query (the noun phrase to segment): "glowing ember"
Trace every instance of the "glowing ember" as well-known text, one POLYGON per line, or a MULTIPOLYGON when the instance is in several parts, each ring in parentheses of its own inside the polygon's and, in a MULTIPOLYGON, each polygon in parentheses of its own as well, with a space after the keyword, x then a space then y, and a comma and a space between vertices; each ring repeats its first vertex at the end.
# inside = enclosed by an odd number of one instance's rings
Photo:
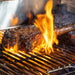
MULTIPOLYGON (((38 27, 42 33, 43 35, 43 39, 42 37, 39 41, 38 39, 39 45, 36 46, 33 50, 33 51, 37 51, 38 52, 41 51, 46 53, 47 54, 51 54, 49 53, 53 52, 53 45, 54 43, 58 44, 58 41, 55 34, 54 29, 53 17, 52 12, 53 4, 53 0, 49 0, 46 5, 45 8, 46 13, 45 14, 41 14, 37 15, 37 19, 35 21, 34 26, 35 24, 37 28, 38 27), (40 50, 38 51, 36 50, 40 50)), ((33 44, 33 48, 35 46, 36 40, 33 44)))
POLYGON ((9 47, 9 43, 6 49, 5 47, 5 50, 10 52, 17 53, 18 51, 18 47, 16 43, 14 46, 15 47, 9 47))

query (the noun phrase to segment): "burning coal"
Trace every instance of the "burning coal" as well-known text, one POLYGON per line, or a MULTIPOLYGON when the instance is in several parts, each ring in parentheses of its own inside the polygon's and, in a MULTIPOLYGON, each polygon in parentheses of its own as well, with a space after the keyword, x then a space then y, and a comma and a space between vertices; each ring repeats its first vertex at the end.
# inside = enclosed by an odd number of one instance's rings
MULTIPOLYGON (((46 5, 45 8, 46 13, 45 14, 41 14, 37 15, 37 19, 35 20, 34 25, 36 25, 37 29, 38 27, 42 33, 43 37, 42 38, 38 40, 39 44, 39 45, 36 46, 33 50, 33 51, 37 51, 38 52, 42 50, 42 52, 46 52, 44 53, 49 54, 52 52, 53 52, 53 45, 54 43, 58 44, 58 39, 57 41, 56 35, 54 31, 54 27, 53 18, 52 12, 53 4, 53 0, 49 0, 46 5)), ((38 42, 36 40, 33 44, 33 48, 35 45, 37 44, 34 44, 38 42)))

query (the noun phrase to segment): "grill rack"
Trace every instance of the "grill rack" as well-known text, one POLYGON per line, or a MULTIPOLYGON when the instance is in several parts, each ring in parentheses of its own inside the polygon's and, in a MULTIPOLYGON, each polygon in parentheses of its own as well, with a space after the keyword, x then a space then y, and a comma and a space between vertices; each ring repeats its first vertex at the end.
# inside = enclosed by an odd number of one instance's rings
POLYGON ((2 73, 2 75, 11 75, 9 74, 16 75, 47 75, 53 72, 55 72, 63 69, 70 68, 75 68, 75 51, 71 49, 72 50, 70 50, 59 48, 58 52, 56 49, 55 52, 49 55, 43 54, 43 55, 39 53, 34 53, 30 52, 28 53, 24 53, 20 51, 19 52, 18 54, 15 54, 11 52, 7 51, 2 51, 3 55, 3 57, 4 58, 0 59, 0 73, 2 73))

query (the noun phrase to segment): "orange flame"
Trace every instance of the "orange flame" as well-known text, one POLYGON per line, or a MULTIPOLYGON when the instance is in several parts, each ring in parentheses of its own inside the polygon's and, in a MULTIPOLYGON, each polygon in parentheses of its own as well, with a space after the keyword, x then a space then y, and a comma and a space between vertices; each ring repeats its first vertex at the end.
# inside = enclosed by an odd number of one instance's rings
MULTIPOLYGON (((34 26, 35 24, 37 28, 38 27, 42 33, 44 38, 40 39, 41 42, 40 45, 38 45, 35 49, 34 47, 33 51, 38 51, 36 50, 42 51, 40 50, 44 49, 44 52, 47 54, 49 54, 54 51, 53 49, 53 45, 54 43, 58 44, 58 41, 55 34, 54 30, 54 26, 53 19, 54 21, 52 13, 53 4, 53 0, 49 0, 46 5, 45 8, 46 13, 45 14, 41 14, 37 15, 37 19, 35 21, 34 26)), ((35 46, 35 42, 34 41, 33 46, 35 46)))
POLYGON ((9 43, 7 46, 7 48, 4 48, 5 50, 10 52, 17 53, 18 51, 18 45, 16 44, 15 43, 14 47, 9 47, 9 43))
POLYGON ((0 45, 2 42, 3 32, 4 34, 3 30, 0 32, 0 45))
POLYGON ((18 17, 15 16, 15 17, 11 19, 11 25, 14 26, 18 23, 18 17))

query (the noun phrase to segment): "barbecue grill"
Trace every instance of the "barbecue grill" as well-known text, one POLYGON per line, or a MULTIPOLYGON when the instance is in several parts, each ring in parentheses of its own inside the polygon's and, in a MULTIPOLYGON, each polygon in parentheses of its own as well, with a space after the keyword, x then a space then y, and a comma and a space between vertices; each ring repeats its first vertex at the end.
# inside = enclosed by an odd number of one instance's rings
MULTIPOLYGON (((35 1, 33 5, 31 1, 32 0, 22 0, 20 4, 19 3, 18 1, 17 5, 18 3, 18 7, 16 8, 20 8, 17 12, 16 10, 15 17, 19 20, 18 24, 21 24, 21 25, 16 26, 12 26, 10 27, 8 23, 8 25, 5 23, 6 22, 8 16, 4 16, 5 12, 4 14, 2 10, 2 14, 3 13, 2 17, 6 17, 5 21, 1 18, 1 23, 2 21, 3 23, 2 28, 0 30, 2 30, 0 36, 2 40, 0 42, 0 75, 75 75, 75 45, 71 38, 71 35, 68 33, 71 31, 75 31, 75 23, 73 22, 70 23, 69 20, 72 21, 68 18, 72 16, 66 16, 61 19, 63 13, 61 14, 59 14, 60 13, 60 9, 59 11, 57 10, 59 15, 57 16, 56 12, 54 15, 55 19, 54 23, 55 27, 54 29, 52 25, 52 27, 51 29, 48 29, 48 25, 51 25, 47 22, 48 23, 47 27, 45 27, 49 32, 52 28, 54 30, 52 32, 56 31, 55 32, 55 33, 49 36, 53 36, 51 40, 54 41, 55 43, 54 43, 52 43, 54 51, 53 51, 50 53, 49 54, 44 51, 43 48, 40 48, 40 51, 38 47, 37 48, 38 51, 34 50, 34 48, 36 48, 37 45, 33 45, 35 46, 33 48, 32 46, 36 40, 36 42, 37 44, 40 38, 42 37, 42 33, 37 27, 33 25, 28 25, 33 23, 34 22, 28 23, 27 22, 28 26, 25 26, 26 23, 23 23, 24 20, 25 18, 27 21, 26 17, 28 17, 28 19, 32 21, 31 18, 33 15, 33 21, 37 13, 41 12, 44 13, 44 11, 42 12, 43 5, 47 2, 46 1, 47 0, 43 0, 40 3, 39 0, 35 1), (59 45, 57 46, 55 45, 56 42, 54 40, 54 34, 56 34, 59 40, 59 45), (5 26, 5 24, 7 25, 6 27, 3 27, 3 25, 5 26), (68 25, 62 27, 61 25, 68 25), (66 40, 68 40, 67 43, 66 44, 65 41, 66 40), (13 48, 13 50, 10 50, 10 48, 13 48), (21 10, 21 7, 25 7, 23 8, 21 10), (26 8, 26 10, 22 10, 25 8, 26 8), (68 46, 67 45, 67 44, 68 43, 70 43, 68 46), (66 22, 65 18, 66 19, 68 20, 66 22), (17 46, 17 48, 13 47, 16 46, 17 46), (22 18, 21 21, 20 20, 20 18, 22 18), (44 4, 44 1, 46 2, 44 4), (38 4, 35 3, 39 2, 38 3, 38 4), (41 8, 38 7, 42 6, 41 7, 41 8), (31 17, 29 15, 30 13, 31 17), (30 8, 30 12, 29 10, 30 8), (63 18, 64 20, 62 20, 63 18), (22 24, 24 24, 23 26, 22 24), (3 35, 3 39, 2 37, 3 35), (63 39, 64 41, 62 41, 63 39), (26 4, 23 4, 24 3, 26 4), (20 6, 21 5, 23 6, 20 6), (42 11, 39 11, 40 10, 42 11), (23 21, 22 20, 23 18, 23 21)), ((50 21, 48 18, 52 19, 51 18, 44 14, 42 18, 46 16, 46 20, 49 21, 50 21)), ((57 2, 58 0, 54 0, 54 4, 56 8, 57 2)), ((11 14, 14 18, 13 14, 11 11, 12 14, 11 14)), ((47 46, 45 49, 48 50, 47 46)), ((49 51, 51 48, 52 47, 49 47, 49 51)), ((53 14, 54 12, 56 10, 53 10, 53 14)), ((75 40, 75 35, 74 37, 72 36, 75 40)), ((6 15, 9 15, 7 12, 6 15)), ((16 21, 13 19, 12 17, 13 21, 16 21)), ((15 25, 17 24, 13 24, 11 25, 15 25)), ((47 34, 51 34, 49 33, 51 32, 47 33, 47 34)), ((48 46, 50 42, 51 41, 49 41, 48 46)), ((51 20, 51 21, 52 23, 53 20, 51 20)), ((4 6, 3 3, 2 6, 4 6)), ((17 0, 12 0, 15 1, 17 0)), ((43 20, 38 20, 41 21, 43 20)), ((45 24, 40 24, 43 25, 45 24)), ((48 39, 50 39, 49 37, 48 39)), ((13 6, 12 7, 13 9, 13 6)))
MULTIPOLYGON (((35 26, 31 25, 29 26, 20 26, 16 28, 8 30, 4 33, 3 41, 1 46, 0 47, 0 74, 3 75, 49 75, 47 74, 56 75, 60 75, 64 74, 71 75, 75 74, 75 47, 69 46, 71 47, 66 46, 62 46, 59 44, 58 46, 54 45, 54 53, 52 53, 48 55, 44 53, 34 52, 30 50, 25 52, 22 50, 18 51, 18 53, 13 53, 15 52, 5 50, 4 47, 6 44, 7 46, 7 41, 4 41, 10 39, 10 40, 12 39, 13 41, 14 37, 16 39, 18 36, 17 37, 13 36, 14 35, 18 33, 18 34, 22 34, 23 37, 25 42, 25 40, 31 40, 37 35, 40 33, 38 29, 35 26), (27 34, 23 34, 24 30, 27 30, 26 33, 27 34), (12 32, 13 30, 14 32, 12 36, 12 32), (31 30, 31 31, 27 31, 29 30, 31 30), (13 39, 11 38, 13 37, 13 39), (34 31, 36 32, 33 32, 34 31), (25 36, 26 35, 28 36, 25 36)), ((23 39, 22 39, 17 43, 20 43, 23 39)), ((30 47, 29 43, 27 46, 30 47)), ((62 28, 59 29, 62 30, 62 28)), ((24 48, 23 45, 22 47, 24 48)), ((57 28, 56 30, 58 30, 57 28)), ((19 46, 21 46, 20 44, 19 46)))
POLYGON ((33 52, 29 52, 25 53, 21 51, 20 50, 17 54, 15 53, 3 50, 2 51, 2 55, 0 61, 0 74, 3 75, 46 75, 54 73, 52 74, 55 75, 59 75, 65 73, 67 73, 67 75, 71 75, 75 74, 75 52, 74 50, 75 48, 72 48, 68 49, 70 48, 65 48, 65 49, 61 47, 59 47, 59 50, 55 49, 55 52, 49 55, 43 54, 42 55, 39 53, 34 52, 33 54, 33 52), (65 72, 62 71, 66 70, 65 71, 65 72), (62 72, 64 73, 61 73, 62 72))

